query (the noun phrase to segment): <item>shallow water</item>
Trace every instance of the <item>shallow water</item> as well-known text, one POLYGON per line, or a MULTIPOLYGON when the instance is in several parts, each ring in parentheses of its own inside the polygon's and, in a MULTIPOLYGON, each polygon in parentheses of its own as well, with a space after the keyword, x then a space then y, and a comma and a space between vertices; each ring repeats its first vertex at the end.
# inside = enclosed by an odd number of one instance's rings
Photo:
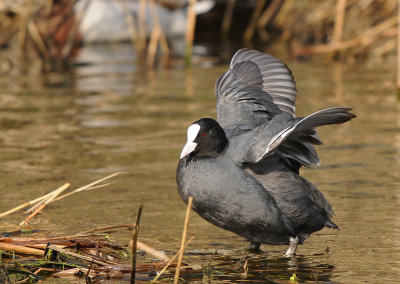
MULTIPOLYGON (((197 58, 192 68, 184 69, 181 62, 175 61, 172 69, 143 74, 136 68, 130 46, 88 48, 82 52, 72 73, 64 74, 55 73, 40 77, 23 77, 11 74, 0 76, 0 178, 1 188, 0 212, 5 211, 25 201, 35 198, 68 182, 75 188, 115 172, 122 171, 127 172, 111 180, 112 185, 102 189, 80 193, 52 204, 30 222, 31 226, 42 231, 44 235, 67 235, 106 225, 133 223, 138 206, 144 199, 144 208, 140 238, 143 242, 171 254, 178 250, 185 211, 185 207, 176 190, 175 171, 181 148, 186 140, 186 127, 193 121, 203 117, 215 117, 214 83, 218 76, 227 69, 227 64, 215 64, 216 58, 197 58)), ((398 208, 400 204, 400 104, 396 97, 394 64, 387 62, 350 66, 329 62, 288 62, 296 79, 299 92, 296 111, 299 116, 330 106, 351 106, 358 118, 346 124, 321 128, 319 133, 325 145, 318 148, 322 163, 320 167, 302 170, 302 175, 317 185, 334 207, 336 214, 334 221, 340 226, 340 231, 325 229, 312 235, 298 250, 297 258, 289 260, 282 257, 285 246, 263 246, 264 254, 250 255, 247 275, 243 274, 241 258, 248 254, 244 251, 248 244, 241 238, 207 223, 192 212, 188 234, 196 236, 188 249, 184 261, 192 264, 210 266, 202 275, 186 275, 187 279, 193 281, 231 282, 254 281, 268 283, 287 282, 292 273, 296 273, 301 282, 364 283, 397 283, 400 276, 400 252, 399 248, 400 214, 398 208)), ((26 216, 20 213, 1 218, 0 232, 20 229, 17 224, 26 216)), ((120 243, 128 243, 132 232, 126 231, 111 236, 120 243)), ((48 279, 49 283, 65 283, 56 279, 48 279)))

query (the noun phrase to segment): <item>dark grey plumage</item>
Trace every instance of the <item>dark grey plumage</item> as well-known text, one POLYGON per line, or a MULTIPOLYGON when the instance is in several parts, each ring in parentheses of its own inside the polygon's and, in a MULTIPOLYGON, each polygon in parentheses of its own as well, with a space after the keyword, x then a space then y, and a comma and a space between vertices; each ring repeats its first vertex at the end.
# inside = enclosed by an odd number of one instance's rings
POLYGON ((186 203, 189 196, 193 196, 193 209, 206 220, 220 227, 233 232, 248 239, 256 249, 261 244, 291 244, 286 255, 292 255, 297 247, 297 243, 301 243, 312 233, 326 227, 337 229, 337 225, 330 219, 334 211, 320 191, 308 181, 299 176, 299 167, 320 163, 314 145, 322 144, 315 128, 323 125, 343 123, 355 117, 348 108, 339 107, 322 110, 303 118, 295 117, 296 86, 290 70, 279 60, 269 55, 252 50, 241 49, 234 55, 229 70, 218 79, 216 85, 217 107, 217 121, 207 118, 194 122, 188 129, 188 140, 182 152, 177 171, 177 183, 179 192, 186 203))

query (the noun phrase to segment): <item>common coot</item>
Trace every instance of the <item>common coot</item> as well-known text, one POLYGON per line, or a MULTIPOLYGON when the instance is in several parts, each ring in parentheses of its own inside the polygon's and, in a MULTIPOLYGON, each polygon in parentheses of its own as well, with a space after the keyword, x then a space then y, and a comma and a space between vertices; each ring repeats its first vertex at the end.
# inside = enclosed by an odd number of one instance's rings
POLYGON ((312 184, 299 175, 300 167, 319 163, 319 158, 314 146, 322 143, 315 128, 323 125, 343 123, 355 117, 348 108, 337 107, 321 110, 305 117, 295 117, 295 103, 297 92, 294 80, 288 67, 275 57, 253 50, 241 49, 233 57, 229 69, 216 81, 217 119, 203 118, 191 124, 187 131, 187 142, 181 153, 176 175, 178 190, 183 200, 187 203, 189 196, 193 197, 192 209, 210 223, 235 233, 249 240, 251 249, 259 249, 260 244, 282 245, 290 244, 285 256, 292 256, 295 252, 298 244, 302 244, 311 234, 325 227, 339 229, 331 219, 334 210, 320 191, 312 184))

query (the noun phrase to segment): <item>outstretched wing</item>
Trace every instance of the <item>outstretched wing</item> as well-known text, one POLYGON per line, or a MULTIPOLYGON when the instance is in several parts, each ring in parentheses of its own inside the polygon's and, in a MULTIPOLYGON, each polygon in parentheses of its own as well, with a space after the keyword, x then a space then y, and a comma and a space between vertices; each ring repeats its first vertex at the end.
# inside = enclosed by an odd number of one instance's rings
POLYGON ((326 125, 343 123, 352 119, 356 116, 348 111, 352 109, 337 107, 321 110, 303 118, 291 118, 288 114, 284 113, 273 117, 270 122, 256 128, 251 131, 235 137, 231 139, 231 146, 234 158, 239 162, 256 163, 260 161, 264 158, 275 153, 290 160, 306 166, 313 164, 319 163, 319 158, 312 144, 321 144, 316 133, 315 128, 321 126, 326 125))
POLYGON ((245 130, 249 130, 254 128, 263 124, 278 114, 285 113, 294 118, 296 96, 297 92, 294 80, 291 72, 285 64, 278 59, 270 55, 253 50, 241 49, 233 56, 229 69, 216 81, 217 111, 217 120, 224 129, 230 129, 239 128, 245 130))

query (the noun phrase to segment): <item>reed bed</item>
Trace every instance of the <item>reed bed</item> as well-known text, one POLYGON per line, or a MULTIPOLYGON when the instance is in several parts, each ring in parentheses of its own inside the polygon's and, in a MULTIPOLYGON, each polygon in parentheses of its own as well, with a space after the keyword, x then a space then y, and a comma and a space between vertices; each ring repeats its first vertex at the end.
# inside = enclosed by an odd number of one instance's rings
MULTIPOLYGON (((141 216, 143 208, 143 201, 139 208, 135 225, 129 224, 123 224, 101 227, 81 232, 71 236, 53 237, 14 237, 14 235, 20 235, 23 231, 0 233, 0 282, 20 281, 24 282, 41 280, 47 277, 76 278, 84 278, 88 284, 93 279, 130 279, 130 283, 135 283, 136 278, 147 281, 156 281, 163 275, 171 279, 176 271, 175 279, 179 280, 179 273, 182 267, 191 270, 190 266, 182 263, 183 253, 185 248, 193 238, 186 242, 186 235, 191 207, 191 200, 187 207, 181 246, 180 250, 171 258, 164 253, 138 240, 141 216), (130 246, 119 244, 109 240, 109 234, 126 229, 133 230, 133 239, 130 246), (144 252, 155 260, 145 263, 137 263, 136 256, 139 250, 144 252), (173 263, 179 255, 177 264, 173 263)), ((61 195, 65 191, 70 188, 70 184, 66 183, 60 187, 44 195, 15 207, 0 214, 0 218, 31 206, 27 212, 32 212, 19 224, 31 228, 28 223, 34 217, 52 203, 80 192, 106 187, 110 184, 104 182, 123 173, 117 172, 61 195)))
MULTIPOLYGON (((42 280, 48 277, 53 277, 75 279, 82 278, 87 280, 102 279, 133 279, 137 278, 148 281, 152 280, 156 274, 158 279, 168 267, 170 271, 163 276, 168 277, 173 277, 174 266, 170 266, 175 257, 166 264, 165 258, 157 258, 157 255, 163 255, 160 251, 155 257, 152 253, 153 261, 145 263, 136 263, 133 270, 130 260, 131 256, 131 249, 128 247, 109 240, 108 233, 102 232, 52 238, 42 237, 2 237, 0 234, 0 258, 1 262, 0 271, 0 281, 11 278, 14 281, 35 281, 42 280), (3 272, 3 280, 1 275, 3 272)), ((156 251, 155 249, 151 248, 151 252, 156 251)), ((133 226, 127 227, 132 230, 133 226)))
MULTIPOLYGON (((246 26, 244 33, 229 32, 240 11, 234 9, 241 3, 235 0, 217 1, 226 12, 219 16, 221 40, 226 39, 228 34, 232 37, 242 37, 243 46, 252 47, 256 42, 258 46, 265 46, 276 43, 285 43, 293 55, 329 54, 331 58, 362 59, 369 57, 382 57, 396 52, 397 44, 399 4, 397 0, 328 0, 324 1, 314 0, 301 1, 289 0, 258 0, 254 6, 252 16, 241 26, 246 26)), ((78 32, 79 24, 92 0, 87 0, 81 12, 77 15, 73 9, 76 0, 25 0, 21 1, 5 0, 0 5, 0 46, 3 50, 0 60, 7 63, 0 64, 1 69, 18 67, 22 70, 38 62, 45 69, 69 63, 79 48, 80 36, 78 32)), ((157 65, 157 50, 162 56, 162 64, 169 65, 170 52, 168 42, 154 7, 165 2, 161 0, 134 0, 139 2, 139 12, 137 20, 127 11, 126 0, 120 0, 120 7, 131 34, 131 41, 138 55, 138 63, 143 64, 150 70, 157 65), (146 34, 146 7, 150 8, 153 28, 150 34, 146 34)), ((192 54, 192 48, 195 37, 196 19, 193 6, 197 0, 188 0, 186 44, 186 58, 190 65, 192 54)), ((218 28, 209 32, 218 34, 218 28)))
POLYGON ((244 34, 244 40, 248 42, 256 37, 262 42, 283 43, 288 43, 292 54, 297 55, 329 54, 332 58, 364 59, 369 56, 380 57, 385 56, 390 53, 394 54, 397 46, 398 20, 398 0, 379 0, 375 1, 365 0, 329 0, 325 1, 311 0, 306 1, 284 0, 272 0, 266 8, 263 0, 259 0, 256 8, 244 34))

